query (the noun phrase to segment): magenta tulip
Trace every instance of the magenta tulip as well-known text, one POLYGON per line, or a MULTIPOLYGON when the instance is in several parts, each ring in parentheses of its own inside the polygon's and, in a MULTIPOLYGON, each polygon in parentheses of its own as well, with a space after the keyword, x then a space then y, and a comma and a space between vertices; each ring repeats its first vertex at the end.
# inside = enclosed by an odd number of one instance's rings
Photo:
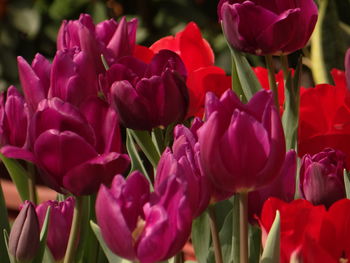
POLYGON ((185 118, 188 107, 188 93, 185 82, 187 73, 183 63, 179 56, 171 51, 163 50, 156 54, 148 65, 132 57, 124 57, 115 64, 107 71, 106 78, 101 79, 102 89, 111 102, 115 106, 122 123, 125 127, 138 130, 149 130, 158 126, 166 126, 172 123, 181 121, 185 118))
POLYGON ((340 151, 328 148, 314 155, 304 155, 301 162, 300 175, 300 190, 302 197, 309 201, 315 205, 320 205, 322 204, 328 207, 338 200, 346 197, 345 192, 344 179, 343 172, 345 168, 345 162, 346 158, 345 154, 340 151))
POLYGON ((25 99, 28 105, 31 112, 35 111, 39 102, 47 97, 48 92, 50 84, 51 64, 46 58, 39 54, 36 55, 30 66, 25 59, 21 57, 17 57, 19 75, 25 99))
POLYGON ((8 248, 10 254, 14 257, 15 261, 19 263, 30 262, 34 259, 39 249, 39 241, 40 232, 38 218, 35 212, 35 208, 33 204, 26 200, 12 226, 11 232, 10 232, 8 248))
POLYGON ((116 176, 113 181, 110 189, 105 186, 101 186, 96 201, 96 213, 97 221, 104 239, 111 251, 124 258, 131 260, 137 260, 142 263, 150 263, 168 259, 180 251, 187 240, 191 231, 192 215, 185 193, 186 184, 184 184, 174 176, 170 177, 159 186, 154 193, 150 193, 148 182, 142 174, 138 172, 133 172, 126 180, 120 175, 116 176))
POLYGON ((10 158, 27 159, 33 161, 32 155, 28 149, 29 146, 28 141, 28 128, 30 117, 29 110, 27 104, 22 96, 14 86, 10 86, 6 93, 8 94, 2 93, 0 99, 0 131, 1 153, 10 158))
POLYGON ((64 201, 60 202, 56 201, 47 201, 41 204, 36 207, 36 212, 39 220, 40 228, 42 228, 48 208, 50 207, 50 213, 48 233, 46 242, 50 250, 52 255, 57 262, 63 259, 65 254, 68 242, 73 215, 75 202, 73 198, 69 197, 64 201))
POLYGON ((280 117, 278 112, 273 104, 271 93, 266 91, 260 91, 254 95, 248 104, 243 104, 231 90, 227 90, 219 100, 213 93, 207 93, 205 108, 206 112, 207 120, 204 124, 198 131, 199 142, 201 157, 201 162, 205 172, 209 175, 215 185, 220 189, 231 192, 247 192, 255 190, 267 185, 277 176, 283 163, 285 154, 285 145, 284 134, 280 117))
POLYGON ((288 54, 304 47, 308 41, 312 33, 316 23, 318 15, 318 10, 314 0, 285 0, 271 1, 249 0, 220 0, 218 7, 218 12, 219 20, 222 24, 224 33, 229 43, 232 47, 241 51, 258 55, 275 54, 288 54))
MULTIPOLYGON (((86 117, 74 106, 57 98, 53 98, 48 100, 44 100, 39 104, 37 112, 34 114, 30 127, 30 135, 31 143, 36 163, 42 172, 42 178, 52 187, 58 191, 63 192, 67 190, 76 195, 80 195, 91 194, 97 191, 101 183, 109 184, 115 174, 123 172, 129 167, 129 156, 119 153, 121 142, 115 142, 116 138, 114 133, 118 128, 116 119, 113 115, 97 116, 86 111, 86 117), (108 121, 102 129, 98 131, 93 128, 99 120, 93 121, 94 117, 103 120, 108 121), (86 120, 89 119, 92 125, 86 120), (110 125, 108 130, 106 130, 108 125, 110 125)), ((106 104, 97 102, 89 104, 96 109, 96 111, 107 114, 111 112, 106 104)))

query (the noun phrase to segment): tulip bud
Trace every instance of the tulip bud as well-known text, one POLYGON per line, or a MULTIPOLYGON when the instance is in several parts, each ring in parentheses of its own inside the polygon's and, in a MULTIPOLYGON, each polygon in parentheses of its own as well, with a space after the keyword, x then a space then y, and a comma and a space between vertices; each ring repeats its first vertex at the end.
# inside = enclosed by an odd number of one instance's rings
POLYGON ((328 148, 312 156, 308 154, 302 158, 300 172, 300 190, 302 197, 309 201, 315 205, 320 205, 322 204, 328 207, 333 203, 338 200, 345 197, 345 189, 343 177, 343 171, 345 168, 345 162, 346 158, 345 154, 338 150, 335 150, 328 148))
POLYGON ((50 213, 49 226, 47 238, 47 244, 53 256, 56 261, 62 260, 65 254, 68 242, 72 221, 75 201, 71 196, 62 202, 54 201, 50 200, 37 206, 36 208, 36 212, 38 216, 40 227, 43 225, 47 211, 48 207, 51 207, 50 213))
POLYGON ((12 227, 9 238, 9 251, 11 255, 15 258, 17 262, 26 262, 31 260, 35 257, 37 252, 39 248, 39 238, 40 232, 38 219, 36 214, 34 205, 30 202, 26 201, 23 206, 12 227))
POLYGON ((239 50, 258 55, 289 53, 293 52, 305 46, 311 35, 316 23, 318 14, 317 7, 313 0, 293 1, 288 0, 270 1, 250 0, 252 1, 232 0, 221 0, 218 5, 218 12, 219 20, 222 24, 224 33, 230 45, 239 50))

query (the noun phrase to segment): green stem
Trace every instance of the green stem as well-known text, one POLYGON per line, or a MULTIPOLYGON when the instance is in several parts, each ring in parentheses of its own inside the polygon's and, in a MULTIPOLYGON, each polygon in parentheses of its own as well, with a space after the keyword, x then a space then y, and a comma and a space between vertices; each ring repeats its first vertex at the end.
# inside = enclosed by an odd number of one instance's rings
POLYGON ((75 255, 79 233, 80 231, 80 227, 83 216, 83 198, 84 197, 79 196, 75 197, 75 204, 73 217, 72 222, 69 239, 65 256, 64 261, 64 263, 70 263, 74 262, 75 255))
POLYGON ((38 203, 37 196, 35 178, 36 178, 35 167, 32 163, 27 163, 28 173, 28 183, 29 197, 30 201, 36 204, 38 203))
POLYGON ((175 255, 174 259, 174 263, 183 263, 183 255, 181 250, 179 253, 175 255))
POLYGON ((286 81, 289 73, 289 67, 288 56, 286 55, 281 55, 281 61, 282 67, 284 78, 285 85, 286 85, 286 81))
POLYGON ((268 74, 269 84, 270 88, 273 93, 274 102, 278 110, 279 108, 278 95, 278 91, 276 83, 274 66, 273 59, 272 55, 266 55, 265 57, 266 65, 268 70, 268 74))
POLYGON ((223 263, 223 261, 221 247, 219 236, 219 233, 217 228, 216 219, 215 209, 213 205, 212 205, 208 207, 208 209, 209 219, 212 237, 214 247, 215 261, 217 263, 223 263))
POLYGON ((248 263, 248 194, 249 193, 245 192, 239 194, 239 198, 240 216, 240 263, 248 263))

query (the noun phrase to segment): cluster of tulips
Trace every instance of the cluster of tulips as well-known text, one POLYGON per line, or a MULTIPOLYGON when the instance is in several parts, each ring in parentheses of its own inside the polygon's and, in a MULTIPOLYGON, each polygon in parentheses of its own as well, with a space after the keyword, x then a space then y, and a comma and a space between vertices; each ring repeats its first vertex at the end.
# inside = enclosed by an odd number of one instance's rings
MULTIPOLYGON (((346 79, 350 73, 335 69, 331 72, 336 85, 322 84, 312 87, 300 87, 301 64, 294 70, 289 68, 287 55, 304 47, 307 43, 317 22, 318 10, 313 0, 294 1, 222 0, 218 2, 218 16, 231 52, 233 64, 231 77, 216 66, 213 51, 195 23, 191 22, 174 36, 164 37, 149 47, 136 45, 137 19, 107 20, 95 25, 89 15, 83 13, 79 19, 62 23, 57 38, 57 52, 52 62, 38 53, 31 63, 18 56, 18 68, 22 91, 11 86, 0 97, 0 124, 1 158, 24 201, 20 212, 10 229, 5 208, 2 204, 1 227, 5 234, 0 243, 0 262, 65 262, 138 262, 143 263, 166 262, 185 262, 181 250, 187 242, 192 242, 198 263, 261 262, 347 262, 350 258, 350 200, 346 199, 350 190, 346 169, 350 162, 350 93, 346 79), (39 179, 57 192, 57 199, 37 204, 35 180, 39 179), (243 52, 266 57, 267 68, 251 68, 243 52), (281 56, 283 72, 275 73, 273 56, 281 56)), ((350 64, 350 54, 345 64, 350 64)))

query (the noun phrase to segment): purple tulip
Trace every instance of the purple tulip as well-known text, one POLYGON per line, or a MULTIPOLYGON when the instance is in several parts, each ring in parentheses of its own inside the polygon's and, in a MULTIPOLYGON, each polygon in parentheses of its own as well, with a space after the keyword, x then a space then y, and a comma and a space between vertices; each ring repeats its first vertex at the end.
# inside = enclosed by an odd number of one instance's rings
POLYGON ((33 161, 32 155, 28 150, 28 130, 29 120, 30 116, 28 107, 24 100, 24 99, 14 86, 10 86, 6 93, 8 94, 2 93, 0 99, 0 130, 1 152, 4 155, 9 158, 27 159, 33 161))
POLYGON ((51 83, 47 98, 57 97, 72 104, 79 106, 83 101, 90 97, 97 97, 98 91, 98 84, 97 77, 98 75, 92 63, 90 63, 88 56, 85 52, 77 48, 73 49, 67 49, 57 52, 52 64, 51 77, 51 83))
POLYGON ((46 58, 39 54, 36 55, 30 66, 23 57, 17 57, 19 75, 25 99, 29 106, 31 112, 35 111, 39 102, 47 97, 48 92, 50 84, 51 64, 46 58))
POLYGON ((252 0, 220 0, 218 7, 218 12, 219 20, 222 24, 224 33, 230 45, 238 50, 258 55, 275 54, 288 54, 304 47, 309 39, 312 33, 316 23, 318 15, 318 10, 314 0, 303 0, 299 1, 291 0, 267 1, 252 0))
POLYGON ((170 177, 166 180, 151 194, 149 188, 149 183, 142 174, 136 171, 131 174, 126 180, 120 175, 116 176, 113 181, 110 189, 101 185, 96 202, 96 214, 98 225, 100 226, 102 235, 108 246, 113 252, 122 257, 131 260, 137 260, 143 263, 149 263, 161 261, 171 257, 181 250, 188 238, 191 230, 192 214, 185 194, 187 185, 183 183, 174 176, 170 177))
MULTIPOLYGON (((91 114, 87 111, 85 116, 74 106, 57 98, 53 98, 48 100, 44 100, 39 104, 37 112, 33 116, 30 127, 30 139, 36 163, 44 175, 42 177, 49 186, 60 192, 67 190, 76 195, 80 195, 91 194, 97 191, 101 183, 109 184, 115 174, 123 172, 129 167, 129 156, 113 151, 120 149, 120 142, 115 143, 115 135, 113 134, 118 128, 115 118, 106 116, 98 116, 91 114), (97 124, 98 120, 94 121, 93 118, 99 118, 110 122, 105 124, 102 131, 96 132, 92 126, 97 124), (105 129, 110 125, 108 130, 105 129), (87 120, 91 121, 92 125, 87 120)), ((105 104, 96 102, 94 106, 99 112, 108 114, 110 111, 105 108, 99 109, 97 107, 108 107, 105 104)))
POLYGON ((68 242, 73 215, 75 202, 72 197, 68 197, 65 201, 60 202, 56 201, 47 201, 41 204, 36 207, 36 213, 39 220, 40 228, 42 228, 44 222, 48 207, 51 207, 50 211, 49 226, 47 238, 47 244, 55 260, 59 261, 63 259, 65 254, 68 242))
POLYGON ((9 253, 15 258, 16 262, 29 262, 34 259, 39 249, 39 238, 40 232, 38 218, 35 212, 35 208, 33 204, 26 200, 12 226, 9 238, 9 253))
POLYGON ((277 176, 283 163, 285 155, 285 145, 284 134, 280 118, 278 112, 273 104, 271 93, 267 91, 258 91, 247 104, 243 104, 231 90, 227 90, 219 100, 213 93, 207 93, 205 108, 206 112, 207 120, 204 124, 198 131, 199 142, 203 169, 211 178, 213 183, 220 189, 231 192, 247 192, 255 190, 267 185, 277 176))
POLYGON ((294 200, 295 192, 296 171, 297 167, 297 156, 295 150, 291 150, 286 153, 285 160, 281 169, 277 177, 268 185, 258 190, 249 193, 248 198, 248 208, 249 218, 250 222, 255 222, 255 216, 260 216, 261 211, 264 203, 269 197, 275 197, 280 199, 286 202, 290 202, 294 200))
POLYGON ((322 204, 328 207, 336 201, 345 197, 345 190, 343 172, 345 165, 346 158, 345 154, 338 150, 328 148, 312 156, 308 154, 304 155, 301 162, 300 175, 300 190, 302 197, 309 201, 315 205, 320 205, 322 204))
POLYGON ((106 78, 101 79, 102 89, 109 99, 115 106, 122 123, 129 128, 139 130, 149 130, 158 126, 166 126, 172 123, 181 121, 185 118, 188 107, 188 93, 185 82, 187 75, 185 67, 179 56, 171 51, 163 50, 156 54, 148 65, 132 57, 125 57, 120 60, 107 71, 106 78))
POLYGON ((125 18, 123 18, 118 23, 112 19, 100 23, 95 26, 91 17, 87 14, 81 14, 79 20, 68 21, 64 21, 60 27, 57 39, 57 50, 63 50, 67 48, 71 48, 78 47, 85 52, 90 55, 90 58, 96 66, 97 71, 101 73, 104 72, 104 69, 101 58, 102 53, 110 66, 120 57, 132 55, 134 50, 136 37, 137 20, 134 19, 127 23, 125 18))

